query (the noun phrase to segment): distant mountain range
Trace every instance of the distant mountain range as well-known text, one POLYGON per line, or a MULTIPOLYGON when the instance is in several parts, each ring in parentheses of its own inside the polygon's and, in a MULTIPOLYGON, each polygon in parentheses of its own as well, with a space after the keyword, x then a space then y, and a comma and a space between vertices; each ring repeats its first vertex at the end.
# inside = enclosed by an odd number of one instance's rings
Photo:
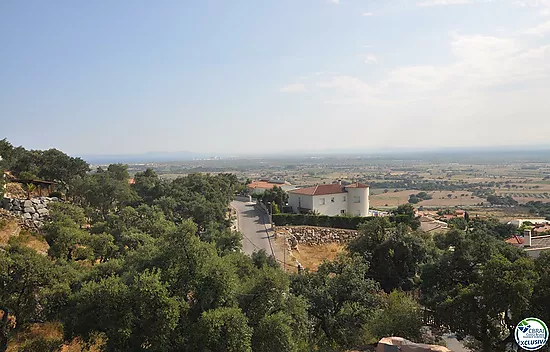
POLYGON ((130 154, 108 155, 82 155, 81 158, 92 164, 128 163, 141 163, 162 162, 183 161, 187 161, 209 157, 203 154, 202 154, 185 151, 181 151, 177 152, 150 152, 139 154, 130 154))
POLYGON ((481 159, 490 158, 514 160, 533 157, 537 159, 542 158, 546 159, 550 154, 550 146, 498 146, 494 147, 457 147, 435 148, 412 148, 390 147, 386 149, 330 149, 315 151, 288 151, 274 152, 262 154, 244 153, 238 155, 232 154, 210 154, 185 151, 169 152, 150 152, 139 154, 95 155, 84 155, 80 157, 92 164, 99 165, 114 163, 127 163, 131 164, 186 161, 211 159, 268 159, 316 157, 328 157, 332 158, 343 157, 375 157, 413 159, 421 160, 442 157, 449 157, 481 159))

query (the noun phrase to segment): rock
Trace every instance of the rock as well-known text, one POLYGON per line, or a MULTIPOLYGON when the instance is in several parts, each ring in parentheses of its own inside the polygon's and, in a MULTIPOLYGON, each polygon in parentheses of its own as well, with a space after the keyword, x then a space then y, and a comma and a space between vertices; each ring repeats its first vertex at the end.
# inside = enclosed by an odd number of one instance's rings
POLYGON ((41 202, 42 201, 38 198, 34 198, 30 201, 35 204, 40 204, 41 202))
POLYGON ((10 198, 3 198, 2 203, 2 207, 5 209, 12 204, 10 198))
POLYGON ((42 208, 37 210, 38 214, 40 214, 40 216, 49 216, 49 210, 45 208, 42 208))
POLYGON ((34 208, 37 210, 45 208, 45 205, 44 204, 38 203, 39 204, 35 204, 34 208))
POLYGON ((26 212, 22 214, 23 218, 26 219, 32 219, 32 215, 29 213, 26 212))
POLYGON ((23 210, 19 204, 17 202, 17 205, 14 204, 12 210, 15 211, 21 211, 23 210))
POLYGON ((51 197, 50 200, 54 202, 59 202, 60 201, 59 198, 55 197, 51 197))
POLYGON ((24 210, 25 213, 28 213, 33 214, 37 211, 32 207, 25 207, 24 210))
POLYGON ((43 226, 43 222, 37 220, 36 219, 33 223, 36 228, 42 228, 43 226))
POLYGON ((36 213, 32 214, 32 219, 35 220, 39 220, 40 218, 40 214, 36 213))
POLYGON ((23 207, 26 208, 34 207, 33 206, 33 204, 31 200, 25 200, 23 203, 23 207))
POLYGON ((4 209, 9 210, 7 211, 12 211, 13 207, 14 206, 10 203, 8 203, 4 205, 4 209))

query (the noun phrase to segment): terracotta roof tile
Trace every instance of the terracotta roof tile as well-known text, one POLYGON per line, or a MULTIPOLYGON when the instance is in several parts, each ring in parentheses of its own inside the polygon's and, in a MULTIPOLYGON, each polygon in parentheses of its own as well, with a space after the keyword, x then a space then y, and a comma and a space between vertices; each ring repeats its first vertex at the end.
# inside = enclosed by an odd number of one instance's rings
POLYGON ((290 193, 297 194, 314 196, 315 195, 326 195, 331 194, 346 193, 343 185, 337 184, 325 184, 321 185, 318 185, 310 187, 293 190, 288 192, 290 193))
POLYGON ((524 238, 518 236, 514 236, 505 240, 506 243, 514 244, 516 245, 523 244, 524 242, 524 238))

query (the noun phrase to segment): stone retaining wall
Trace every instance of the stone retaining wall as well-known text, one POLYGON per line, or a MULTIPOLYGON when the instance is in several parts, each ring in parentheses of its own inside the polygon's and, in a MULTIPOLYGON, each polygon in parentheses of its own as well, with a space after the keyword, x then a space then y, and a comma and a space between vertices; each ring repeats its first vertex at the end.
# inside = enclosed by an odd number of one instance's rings
POLYGON ((1 201, 0 207, 8 211, 13 215, 21 219, 25 225, 32 227, 41 228, 44 222, 49 216, 48 204, 59 201, 59 199, 55 197, 37 197, 29 200, 25 199, 5 198, 1 201))
POLYGON ((338 229, 332 228, 305 226, 277 226, 275 229, 276 234, 288 236, 288 241, 292 248, 299 244, 313 245, 317 245, 331 243, 346 243, 354 239, 358 236, 358 232, 354 230, 338 229))

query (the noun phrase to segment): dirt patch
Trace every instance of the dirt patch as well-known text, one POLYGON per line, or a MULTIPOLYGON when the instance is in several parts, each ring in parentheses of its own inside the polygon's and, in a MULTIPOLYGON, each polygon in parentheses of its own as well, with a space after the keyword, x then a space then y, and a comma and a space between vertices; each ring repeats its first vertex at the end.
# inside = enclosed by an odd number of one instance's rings
POLYGON ((21 230, 18 236, 12 238, 11 241, 12 243, 16 243, 27 247, 32 249, 41 254, 46 255, 49 248, 49 246, 45 240, 41 235, 25 230, 21 230))
POLYGON ((370 196, 369 199, 370 203, 370 207, 377 208, 394 208, 399 205, 408 203, 408 201, 410 194, 415 194, 421 191, 416 190, 408 190, 396 192, 390 190, 386 193, 382 193, 370 196))
POLYGON ((337 255, 345 250, 345 246, 341 244, 335 243, 326 244, 313 246, 301 245, 298 246, 297 250, 292 250, 292 255, 302 266, 311 270, 316 270, 319 265, 326 260, 330 261, 335 259, 337 255))
MULTIPOLYGON (((435 191, 431 192, 427 192, 432 198, 432 199, 419 202, 414 206, 443 207, 466 206, 472 206, 486 201, 486 200, 472 195, 472 192, 464 191, 435 191)), ((397 192, 390 191, 386 193, 375 194, 370 196, 370 206, 373 208, 394 208, 400 205, 408 203, 409 195, 421 192, 417 190, 407 190, 397 192)))
POLYGON ((6 217, 0 217, 0 247, 3 247, 7 245, 9 240, 11 237, 18 236, 21 230, 17 222, 17 220, 6 217))

